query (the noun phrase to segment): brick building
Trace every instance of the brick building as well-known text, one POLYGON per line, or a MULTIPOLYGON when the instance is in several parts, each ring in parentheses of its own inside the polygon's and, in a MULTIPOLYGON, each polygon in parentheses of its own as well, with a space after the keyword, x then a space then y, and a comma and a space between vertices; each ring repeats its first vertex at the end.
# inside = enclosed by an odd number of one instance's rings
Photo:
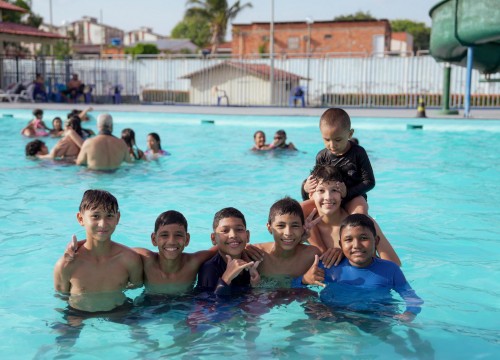
MULTIPOLYGON (((341 53, 351 56, 363 56, 383 53, 390 50, 391 32, 391 27, 388 20, 380 20, 342 21, 322 21, 308 22, 304 21, 296 22, 274 22, 274 54, 298 55, 302 56, 309 53, 313 55, 323 55, 331 53, 341 53)), ((270 54, 270 22, 255 22, 250 24, 232 24, 232 54, 238 56, 254 54, 270 54)))

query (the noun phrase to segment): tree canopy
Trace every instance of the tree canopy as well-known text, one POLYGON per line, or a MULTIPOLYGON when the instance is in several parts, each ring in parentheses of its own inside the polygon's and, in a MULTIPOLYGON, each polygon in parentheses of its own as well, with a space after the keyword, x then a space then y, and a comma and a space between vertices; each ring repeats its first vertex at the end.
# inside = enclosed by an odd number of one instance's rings
POLYGON ((354 14, 346 15, 342 15, 338 16, 333 19, 335 21, 344 21, 363 20, 377 20, 376 18, 371 15, 369 11, 367 12, 359 11, 354 14))
POLYGON ((171 38, 182 39, 190 39, 191 42, 200 48, 207 46, 210 42, 211 35, 210 31, 210 27, 207 19, 196 15, 189 17, 185 16, 184 19, 175 26, 171 33, 171 38))
POLYGON ((413 51, 424 50, 429 50, 431 28, 427 27, 425 23, 421 22, 415 22, 411 20, 402 19, 400 20, 392 20, 391 22, 392 32, 406 32, 410 33, 413 37, 414 42, 413 45, 413 51))
POLYGON ((132 47, 126 48, 125 51, 126 54, 131 54, 134 58, 138 55, 151 54, 159 54, 159 51, 156 45, 152 44, 147 44, 139 43, 132 47))

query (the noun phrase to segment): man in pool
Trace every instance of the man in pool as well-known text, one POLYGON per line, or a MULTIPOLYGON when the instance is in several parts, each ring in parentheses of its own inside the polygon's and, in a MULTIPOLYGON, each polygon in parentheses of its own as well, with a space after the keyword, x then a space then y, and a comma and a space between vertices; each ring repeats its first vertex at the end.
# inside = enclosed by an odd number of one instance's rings
POLYGON ((184 293, 192 289, 196 280, 196 276, 199 268, 205 261, 215 255, 216 251, 215 247, 210 250, 202 251, 191 254, 186 254, 183 251, 190 241, 190 235, 187 231, 188 225, 186 218, 179 212, 173 210, 169 210, 160 214, 155 221, 154 231, 151 235, 151 241, 154 246, 158 248, 158 252, 154 252, 143 248, 133 248, 137 253, 141 255, 143 261, 144 271, 144 282, 147 294, 171 294, 184 293))
POLYGON ((56 290, 64 294, 69 294, 69 307, 80 313, 86 313, 107 312, 130 306, 132 302, 124 295, 124 290, 143 286, 143 269, 140 256, 130 248, 112 241, 111 237, 120 219, 120 214, 116 198, 107 191, 99 190, 87 190, 84 194, 77 215, 78 222, 85 228, 86 236, 86 241, 78 250, 78 256, 69 260, 67 254, 61 257, 55 265, 54 274, 54 285, 56 290))
POLYGON ((88 168, 94 170, 113 170, 118 169, 122 162, 132 163, 127 145, 123 140, 112 135, 113 127, 113 121, 110 114, 99 114, 97 121, 98 135, 85 141, 82 146, 76 162, 77 165, 87 165, 88 168))
POLYGON ((408 322, 412 321, 421 310, 422 300, 411 287, 406 280, 400 268, 392 262, 376 258, 376 247, 379 241, 374 223, 368 216, 361 214, 354 214, 346 217, 340 227, 340 244, 345 257, 339 265, 326 269, 318 264, 319 260, 317 255, 313 267, 300 279, 302 284, 326 286, 320 293, 320 300, 329 306, 342 307, 357 310, 374 310, 392 302, 391 290, 397 291, 406 303, 406 309, 403 313, 393 315, 399 320, 408 322), (335 285, 343 286, 341 290, 335 285))
POLYGON ((31 141, 26 145, 25 152, 26 156, 30 158, 38 158, 42 156, 46 155, 49 153, 48 149, 46 145, 43 141, 37 139, 32 141, 31 141))

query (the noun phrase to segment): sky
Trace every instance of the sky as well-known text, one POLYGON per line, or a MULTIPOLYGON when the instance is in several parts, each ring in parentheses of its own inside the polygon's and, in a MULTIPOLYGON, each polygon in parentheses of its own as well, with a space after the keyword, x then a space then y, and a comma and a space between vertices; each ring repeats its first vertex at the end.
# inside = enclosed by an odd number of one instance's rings
MULTIPOLYGON (((70 22, 80 19, 84 16, 91 16, 101 20, 104 24, 116 27, 126 31, 134 30, 144 26, 152 27, 154 32, 163 35, 168 35, 178 22, 182 20, 186 7, 186 0, 32 0, 32 10, 43 17, 45 23, 50 23, 50 8, 52 3, 52 19, 53 25, 59 26, 66 22, 70 22)), ((274 18, 275 22, 284 21, 304 21, 308 18, 318 21, 332 20, 335 16, 353 14, 358 11, 370 12, 372 16, 389 20, 398 19, 407 19, 431 25, 431 20, 428 14, 431 7, 437 4, 440 0, 274 0, 274 18)), ((234 23, 266 22, 271 20, 271 6, 272 0, 241 0, 242 4, 250 2, 254 7, 245 9, 235 18, 234 23)), ((233 4, 235 0, 228 0, 229 4, 233 4)))

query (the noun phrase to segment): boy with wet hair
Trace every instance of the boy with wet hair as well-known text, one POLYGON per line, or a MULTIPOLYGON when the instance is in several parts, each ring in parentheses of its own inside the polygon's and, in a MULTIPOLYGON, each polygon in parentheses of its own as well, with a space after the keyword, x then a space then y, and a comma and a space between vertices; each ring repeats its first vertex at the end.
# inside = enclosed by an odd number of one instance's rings
MULTIPOLYGON (((336 167, 342 174, 344 181, 340 188, 342 196, 342 204, 346 209, 349 214, 356 213, 368 214, 368 206, 366 193, 375 187, 375 180, 371 164, 365 149, 354 142, 350 140, 354 132, 351 128, 351 122, 349 116, 343 109, 337 108, 330 108, 323 113, 320 119, 319 125, 325 148, 318 153, 316 157, 316 164, 328 165, 336 167)), ((319 181, 312 175, 307 178, 303 189, 308 193, 313 193, 319 181)))
POLYGON ((78 222, 85 228, 86 236, 85 242, 79 247, 75 235, 73 239, 73 250, 78 252, 78 256, 72 256, 67 252, 56 263, 54 271, 54 286, 58 292, 69 294, 69 307, 80 313, 86 313, 107 312, 131 306, 131 301, 124 295, 124 290, 131 288, 141 287, 143 283, 143 277, 142 262, 140 256, 131 249, 125 246, 112 241, 111 237, 120 219, 120 214, 117 199, 109 192, 102 190, 87 190, 84 194, 77 215, 78 222))
MULTIPOLYGON (((310 225, 311 230, 310 232, 309 243, 319 248, 323 253, 321 260, 328 267, 334 265, 338 265, 342 257, 342 253, 340 249, 340 237, 339 232, 342 221, 349 215, 345 209, 341 206, 342 200, 341 192, 342 190, 342 176, 339 170, 335 167, 317 164, 310 173, 318 181, 314 191, 310 194, 311 199, 306 201, 301 204, 305 215, 313 221, 310 225), (317 218, 313 217, 317 214, 317 218)), ((379 256, 383 259, 392 261, 398 265, 402 264, 399 258, 389 242, 376 222, 374 222, 380 241, 377 249, 379 256)))
POLYGON ((211 238, 212 244, 218 248, 217 254, 203 264, 198 273, 198 280, 196 288, 201 291, 214 291, 216 295, 226 295, 248 289, 250 285, 256 285, 260 279, 257 269, 260 262, 247 262, 242 259, 242 254, 249 240, 250 233, 246 228, 246 221, 244 215, 238 210, 232 207, 227 207, 217 212, 214 217, 211 238))
POLYGON ((26 145, 25 150, 26 157, 36 158, 40 157, 49 153, 48 149, 46 145, 43 141, 37 139, 32 141, 31 141, 26 145))
POLYGON ((311 285, 320 285, 325 287, 320 294, 320 299, 326 304, 336 306, 354 307, 355 310, 367 310, 391 303, 392 297, 389 291, 396 290, 406 303, 406 310, 401 314, 393 316, 403 321, 412 321, 421 310, 422 299, 418 297, 406 280, 400 268, 391 261, 383 260, 376 257, 376 248, 380 239, 377 233, 374 222, 367 216, 362 214, 352 214, 345 218, 340 227, 340 244, 345 257, 338 266, 327 269, 318 264, 319 260, 316 256, 314 264, 311 268, 303 277, 301 283, 311 285), (336 285, 343 286, 341 290, 336 285))
POLYGON ((151 242, 159 251, 155 252, 142 248, 134 248, 134 250, 141 255, 143 261, 144 271, 144 282, 147 294, 173 294, 184 293, 192 289, 196 280, 197 273, 201 265, 216 253, 215 247, 210 250, 202 251, 191 254, 184 253, 183 250, 188 246, 190 239, 187 220, 180 211, 170 210, 160 214, 155 221, 154 231, 151 235, 151 242))

